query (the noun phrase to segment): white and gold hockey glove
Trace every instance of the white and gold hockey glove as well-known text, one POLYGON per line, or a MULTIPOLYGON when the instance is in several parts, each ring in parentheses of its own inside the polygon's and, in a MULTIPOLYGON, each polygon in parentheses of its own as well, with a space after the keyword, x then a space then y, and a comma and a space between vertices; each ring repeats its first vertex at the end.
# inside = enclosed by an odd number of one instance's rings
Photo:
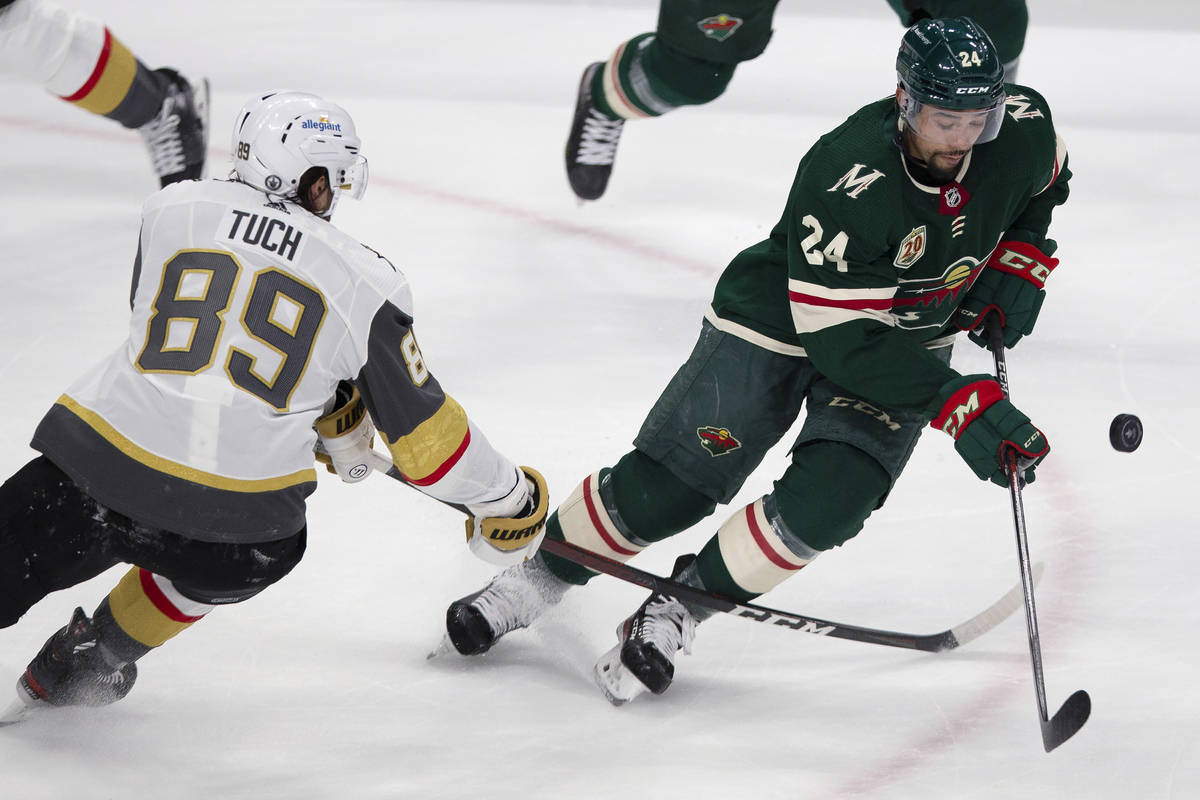
POLYGON ((468 507, 471 515, 466 522, 466 533, 469 549, 478 557, 494 565, 505 566, 526 560, 535 554, 542 540, 548 509, 548 494, 546 480, 537 470, 522 466, 522 478, 508 495, 495 501, 468 507))
POLYGON ((315 427, 318 437, 314 450, 316 459, 325 464, 329 472, 336 474, 345 482, 354 483, 362 480, 371 474, 373 468, 377 468, 379 459, 373 452, 372 447, 375 430, 357 388, 348 381, 341 381, 334 397, 330 402, 331 410, 317 420, 315 427))

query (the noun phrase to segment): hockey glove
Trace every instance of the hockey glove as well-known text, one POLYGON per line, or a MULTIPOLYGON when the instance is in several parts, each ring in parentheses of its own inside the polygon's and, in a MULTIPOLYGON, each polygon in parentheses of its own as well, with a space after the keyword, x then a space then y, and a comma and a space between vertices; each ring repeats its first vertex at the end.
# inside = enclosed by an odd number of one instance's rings
POLYGON ((1023 336, 1032 332, 1045 297, 1045 281, 1060 261, 1045 254, 1034 245, 1019 241, 1005 240, 998 244, 959 309, 955 320, 958 328, 969 332, 969 339, 982 347, 988 347, 981 321, 992 311, 999 313, 1002 325, 1004 346, 1011 349, 1023 336))
POLYGON ((505 497, 481 505, 468 507, 471 514, 466 522, 466 535, 469 548, 478 557, 490 563, 503 566, 520 562, 534 556, 540 544, 548 511, 548 494, 546 481, 540 473, 530 467, 520 467, 521 475, 515 488, 505 497))
POLYGON ((1004 397, 1000 384, 989 375, 980 374, 958 377, 946 383, 939 392, 940 410, 930 426, 945 431, 955 439, 955 449, 980 479, 988 479, 1001 486, 1008 486, 1005 451, 1012 449, 1017 455, 1018 469, 1026 483, 1034 482, 1034 468, 1049 453, 1049 445, 1044 434, 1004 397))
POLYGON ((332 409, 319 419, 314 426, 318 436, 314 451, 315 458, 326 465, 328 471, 338 475, 345 482, 352 483, 360 481, 370 474, 375 463, 371 452, 375 430, 357 388, 349 381, 341 381, 331 402, 332 409))

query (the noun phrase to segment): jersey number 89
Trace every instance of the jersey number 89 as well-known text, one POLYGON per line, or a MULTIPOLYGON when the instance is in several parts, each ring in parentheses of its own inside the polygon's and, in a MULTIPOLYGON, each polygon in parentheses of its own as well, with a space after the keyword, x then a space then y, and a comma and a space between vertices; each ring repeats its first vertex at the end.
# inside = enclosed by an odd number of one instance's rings
MULTIPOLYGON (((154 300, 144 347, 135 363, 144 372, 198 374, 213 365, 241 268, 232 254, 223 251, 183 250, 164 263, 161 286, 154 300)), ((248 299, 239 320, 242 330, 251 338, 267 346, 280 358, 272 376, 256 373, 256 357, 230 344, 223 366, 231 382, 280 411, 286 411, 291 395, 302 377, 327 309, 322 294, 279 269, 269 268, 255 274, 248 299)))

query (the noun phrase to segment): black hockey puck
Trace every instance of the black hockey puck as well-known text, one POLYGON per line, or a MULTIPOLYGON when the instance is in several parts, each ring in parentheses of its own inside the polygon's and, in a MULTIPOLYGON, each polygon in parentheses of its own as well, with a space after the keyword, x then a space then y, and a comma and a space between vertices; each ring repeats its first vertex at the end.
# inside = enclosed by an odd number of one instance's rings
POLYGON ((1120 414, 1115 417, 1110 425, 1109 434, 1110 442, 1113 448, 1122 452, 1131 452, 1137 449, 1142 441, 1143 433, 1143 428, 1139 418, 1131 414, 1120 414))

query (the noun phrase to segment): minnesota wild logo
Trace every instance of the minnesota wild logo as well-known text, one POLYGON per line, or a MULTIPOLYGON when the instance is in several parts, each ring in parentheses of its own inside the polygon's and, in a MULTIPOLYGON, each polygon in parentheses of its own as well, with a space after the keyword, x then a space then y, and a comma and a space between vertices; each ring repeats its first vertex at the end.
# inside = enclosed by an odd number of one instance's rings
POLYGON ((711 426, 707 426, 696 429, 702 447, 708 451, 714 457, 726 454, 741 447, 741 443, 733 437, 728 429, 711 426))
POLYGON ((731 36, 743 23, 742 19, 722 13, 717 15, 700 20, 697 25, 701 32, 707 37, 719 41, 723 41, 731 36))
POLYGON ((945 324, 958 305, 956 299, 970 288, 985 266, 972 256, 964 256, 951 264, 940 276, 913 279, 899 278, 900 288, 893 300, 892 315, 898 327, 909 330, 920 328, 936 328, 945 324), (941 314, 931 312, 939 308, 943 309, 941 314))

